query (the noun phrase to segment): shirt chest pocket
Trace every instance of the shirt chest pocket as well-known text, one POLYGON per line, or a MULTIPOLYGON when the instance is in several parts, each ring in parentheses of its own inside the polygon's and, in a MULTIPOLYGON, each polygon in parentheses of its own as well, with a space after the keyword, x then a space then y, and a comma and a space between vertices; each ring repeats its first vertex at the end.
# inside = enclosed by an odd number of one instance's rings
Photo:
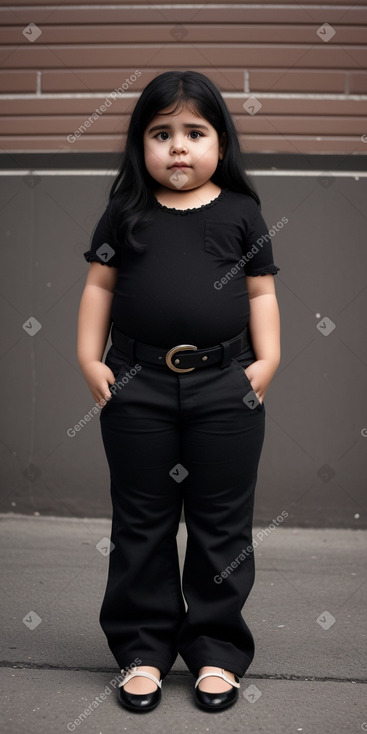
POLYGON ((204 225, 204 251, 215 257, 225 261, 238 261, 242 255, 242 251, 241 244, 243 236, 239 227, 234 223, 226 221, 219 221, 205 220, 204 225))

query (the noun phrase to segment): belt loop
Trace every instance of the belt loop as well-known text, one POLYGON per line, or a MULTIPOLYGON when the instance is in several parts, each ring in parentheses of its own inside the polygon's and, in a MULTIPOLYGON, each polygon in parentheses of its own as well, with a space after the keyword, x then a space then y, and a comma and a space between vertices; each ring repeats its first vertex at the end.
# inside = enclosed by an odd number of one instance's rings
POLYGON ((228 341, 224 341, 220 343, 220 347, 221 346, 223 351, 222 355, 222 359, 220 363, 221 368, 225 367, 230 363, 231 359, 230 345, 228 341))

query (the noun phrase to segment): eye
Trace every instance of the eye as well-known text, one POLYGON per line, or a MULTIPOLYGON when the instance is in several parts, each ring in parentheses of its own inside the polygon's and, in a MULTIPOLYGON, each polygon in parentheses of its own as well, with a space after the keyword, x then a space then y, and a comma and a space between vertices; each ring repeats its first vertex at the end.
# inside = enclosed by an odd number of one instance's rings
POLYGON ((161 132, 157 134, 153 137, 155 138, 159 138, 160 135, 167 135, 169 134, 165 132, 161 132))
MULTIPOLYGON (((203 138, 203 134, 199 131, 195 130, 191 130, 193 131, 190 131, 190 135, 195 134, 193 135, 198 135, 203 138)), ((165 131, 162 131, 154 136, 154 138, 159 138, 160 135, 167 135, 169 134, 165 131)), ((192 139, 196 140, 199 138, 194 138, 192 139)))

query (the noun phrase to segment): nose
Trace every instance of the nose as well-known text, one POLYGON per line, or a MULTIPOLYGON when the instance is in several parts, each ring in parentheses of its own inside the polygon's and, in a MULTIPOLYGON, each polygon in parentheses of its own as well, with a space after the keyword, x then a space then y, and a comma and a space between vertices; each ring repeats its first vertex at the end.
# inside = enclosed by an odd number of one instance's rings
POLYGON ((177 140, 175 139, 171 146, 171 153, 175 153, 184 151, 188 150, 184 142, 180 141, 179 137, 177 140))

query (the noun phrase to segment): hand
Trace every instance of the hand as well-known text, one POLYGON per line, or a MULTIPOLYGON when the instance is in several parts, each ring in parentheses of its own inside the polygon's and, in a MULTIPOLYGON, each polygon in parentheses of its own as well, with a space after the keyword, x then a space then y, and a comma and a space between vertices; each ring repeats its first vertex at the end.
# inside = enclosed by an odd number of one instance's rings
POLYGON ((82 367, 82 369, 88 385, 94 399, 103 408, 105 404, 112 396, 109 390, 109 385, 115 383, 115 377, 113 372, 107 365, 100 361, 93 361, 82 367))
POLYGON ((268 388, 275 372, 277 367, 267 360, 257 360, 244 370, 260 403, 262 403, 268 388))

